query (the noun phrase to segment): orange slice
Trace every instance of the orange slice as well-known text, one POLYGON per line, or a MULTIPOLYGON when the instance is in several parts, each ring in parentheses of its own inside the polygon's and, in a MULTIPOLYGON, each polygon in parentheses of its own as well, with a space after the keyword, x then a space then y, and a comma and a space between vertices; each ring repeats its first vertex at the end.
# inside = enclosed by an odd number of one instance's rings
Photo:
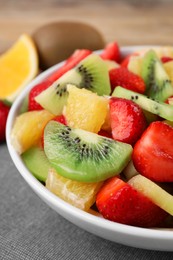
POLYGON ((103 182, 92 183, 88 183, 80 182, 68 179, 61 176, 53 169, 49 169, 48 176, 46 182, 46 187, 53 193, 59 197, 72 205, 85 211, 88 211, 93 204, 95 203, 96 195, 103 183, 103 182))
POLYGON ((0 92, 0 99, 6 99, 13 102, 16 97, 25 86, 35 77, 38 72, 38 57, 36 49, 31 37, 26 34, 22 34, 19 38, 15 44, 6 52, 0 56, 0 87, 1 85, 0 92))
POLYGON ((12 129, 11 136, 11 142, 17 152, 20 154, 22 153, 34 145, 36 145, 40 140, 42 136, 43 130, 45 126, 54 116, 54 115, 45 110, 42 110, 38 111, 32 111, 24 113, 18 116, 15 121, 12 129))

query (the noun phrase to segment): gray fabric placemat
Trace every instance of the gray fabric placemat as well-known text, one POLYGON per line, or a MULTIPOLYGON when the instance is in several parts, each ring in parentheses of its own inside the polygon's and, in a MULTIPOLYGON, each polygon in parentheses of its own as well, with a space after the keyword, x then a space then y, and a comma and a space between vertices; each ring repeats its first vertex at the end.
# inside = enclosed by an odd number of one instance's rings
POLYGON ((173 259, 173 254, 169 252, 159 252, 139 249, 125 246, 102 239, 87 232, 79 228, 66 220, 51 209, 43 202, 37 196, 31 189, 17 171, 9 155, 6 145, 0 145, 0 260, 40 260, 59 259, 66 260, 105 259, 103 260, 112 259, 146 259, 173 259))

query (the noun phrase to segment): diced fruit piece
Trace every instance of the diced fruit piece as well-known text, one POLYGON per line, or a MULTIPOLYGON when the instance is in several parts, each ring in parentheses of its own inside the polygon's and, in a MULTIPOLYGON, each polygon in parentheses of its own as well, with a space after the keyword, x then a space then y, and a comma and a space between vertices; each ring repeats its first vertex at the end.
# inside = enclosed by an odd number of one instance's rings
POLYGON ((173 151, 172 147, 173 133, 173 127, 163 122, 156 121, 150 124, 150 125, 135 145, 133 153, 133 162, 137 171, 141 174, 154 181, 161 182, 173 182, 173 151))
POLYGON ((108 99, 108 107, 107 114, 105 118, 105 120, 101 128, 102 130, 106 131, 111 134, 112 129, 111 131, 110 117, 110 112, 109 101, 109 97, 108 99))
POLYGON ((86 58, 73 69, 69 71, 56 81, 54 82, 52 86, 47 89, 37 96, 35 99, 40 105, 52 113, 56 115, 62 114, 63 107, 66 103, 68 95, 67 88, 67 84, 71 83, 75 85, 79 88, 85 88, 100 95, 110 95, 110 85, 108 71, 107 67, 103 60, 96 54, 92 54, 86 58))
POLYGON ((11 141, 16 151, 20 154, 22 153, 31 147, 35 145, 40 141, 42 134, 42 132, 44 128, 48 121, 50 121, 54 116, 54 115, 45 110, 40 110, 42 111, 32 111, 24 113, 18 116, 15 121, 12 129, 11 136, 11 141))
POLYGON ((21 156, 26 166, 38 180, 45 182, 47 178, 48 174, 48 171, 51 166, 45 154, 43 149, 38 146, 33 146, 35 147, 32 147, 23 153, 21 156))
POLYGON ((118 62, 119 62, 120 58, 120 50, 118 44, 116 42, 112 42, 112 43, 107 44, 105 48, 101 54, 102 55, 100 55, 102 59, 107 60, 112 60, 118 62))
MULTIPOLYGON (((165 211, 173 216, 173 196, 167 192, 155 183, 143 176, 139 174, 135 176, 128 181, 129 185, 130 185, 152 201, 152 202, 165 211)), ((159 216, 160 215, 156 216, 159 217, 159 216)))
POLYGON ((146 97, 145 95, 140 94, 133 91, 128 90, 121 87, 116 87, 113 93, 112 92, 112 96, 119 97, 131 100, 137 104, 143 109, 161 117, 168 120, 173 121, 173 108, 172 106, 162 102, 158 102, 146 97))
POLYGON ((54 121, 50 121, 45 128, 44 135, 44 147, 47 158, 60 175, 73 180, 85 182, 97 182, 101 181, 118 174, 122 171, 129 161, 131 157, 132 149, 130 145, 114 141, 114 140, 100 136, 96 134, 79 129, 73 129, 68 126, 65 126, 59 123, 54 121))
POLYGON ((133 161, 131 160, 123 171, 124 177, 125 175, 126 180, 130 180, 130 179, 138 174, 139 174, 134 166, 133 161))
POLYGON ((119 98, 114 97, 110 99, 110 119, 112 131, 112 135, 114 139, 123 142, 128 143, 133 145, 139 138, 145 129, 147 125, 145 117, 141 108, 136 104, 130 100, 119 98))
POLYGON ((112 137, 111 133, 101 129, 98 133, 98 135, 100 135, 104 137, 111 138, 112 138, 112 137))
POLYGON ((57 80, 68 71, 75 67, 75 66, 85 58, 93 52, 91 51, 86 49, 82 49, 80 50, 76 50, 66 61, 62 67, 61 67, 56 71, 51 74, 48 78, 49 81, 53 82, 57 80))
POLYGON ((24 113, 28 111, 29 95, 30 94, 27 94, 23 100, 21 105, 20 108, 19 114, 20 114, 24 113))
POLYGON ((173 85, 173 61, 169 61, 169 62, 163 64, 165 70, 168 75, 170 80, 171 80, 171 81, 173 85))
POLYGON ((44 108, 41 105, 36 102, 35 97, 37 96, 49 87, 52 83, 51 81, 47 80, 46 80, 42 82, 33 87, 29 93, 28 102, 28 110, 30 111, 37 110, 41 110, 44 108))
POLYGON ((99 211, 103 216, 103 217, 112 221, 118 222, 124 224, 132 225, 142 227, 154 227, 160 224, 167 215, 164 211, 157 206, 149 199, 140 192, 137 191, 128 184, 124 182, 120 179, 116 177, 114 177, 108 180, 107 180, 98 193, 96 199, 96 204, 99 211))
POLYGON ((49 172, 48 177, 46 181, 46 186, 48 189, 59 197, 72 205, 85 211, 88 211, 93 204, 95 203, 96 195, 102 185, 102 182, 92 183, 85 183, 72 180, 65 178, 57 173, 54 169, 50 169, 49 172))
POLYGON ((145 89, 145 84, 142 78, 129 71, 125 68, 124 67, 120 67, 120 68, 110 70, 109 73, 111 85, 112 91, 118 86, 122 86, 124 88, 135 91, 140 93, 144 93, 145 89))
POLYGON ((173 94, 173 87, 171 83, 170 79, 163 66, 163 65, 159 59, 154 51, 150 50, 145 55, 143 59, 142 65, 142 69, 141 74, 143 79, 144 79, 146 86, 146 91, 145 93, 150 97, 155 99, 159 101, 164 101, 173 94))
POLYGON ((37 52, 34 43, 29 35, 23 34, 11 48, 6 52, 0 56, 0 87, 1 85, 0 92, 0 99, 7 99, 12 102, 20 92, 36 75, 38 71, 38 61, 37 52))
POLYGON ((5 135, 6 127, 6 123, 8 115, 10 108, 10 106, 6 105, 4 102, 0 100, 0 142, 6 141, 5 140, 5 135))
POLYGON ((99 96, 96 94, 86 89, 80 89, 76 87, 73 85, 68 85, 67 89, 69 93, 69 94, 66 107, 64 113, 68 125, 75 128, 79 128, 88 131, 98 133, 98 132, 101 128, 101 127, 105 120, 107 114, 108 108, 108 101, 106 98, 99 96))
POLYGON ((129 60, 128 67, 127 67, 130 72, 131 70, 131 72, 140 76, 141 76, 142 61, 143 59, 142 57, 135 55, 137 56, 132 55, 134 56, 131 56, 129 60))
POLYGON ((110 60, 104 60, 104 61, 107 66, 108 70, 109 70, 120 67, 120 66, 117 62, 110 60))
POLYGON ((165 56, 161 57, 161 59, 162 63, 166 63, 172 61, 173 61, 173 58, 172 57, 165 56))

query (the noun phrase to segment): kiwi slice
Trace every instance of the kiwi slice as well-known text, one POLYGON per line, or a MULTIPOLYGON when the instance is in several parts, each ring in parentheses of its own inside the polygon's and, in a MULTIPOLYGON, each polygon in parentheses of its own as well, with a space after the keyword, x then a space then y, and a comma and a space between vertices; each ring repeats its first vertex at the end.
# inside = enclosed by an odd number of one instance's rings
POLYGON ((50 112, 56 115, 60 115, 66 102, 68 95, 67 88, 67 84, 71 83, 75 85, 79 88, 85 88, 98 94, 99 95, 109 95, 111 90, 108 71, 107 65, 105 63, 99 56, 95 54, 91 54, 86 58, 79 63, 74 69, 70 70, 61 77, 56 81, 48 88, 37 96, 35 99, 41 106, 50 112))
POLYGON ((167 98, 173 95, 173 87, 171 83, 171 81, 164 68, 161 62, 154 51, 150 49, 145 55, 143 59, 142 66, 141 75, 145 82, 146 86, 146 92, 145 94, 154 99, 159 101, 163 101, 167 100, 167 98))
POLYGON ((128 90, 119 86, 118 87, 117 86, 112 94, 112 96, 123 98, 125 98, 131 100, 137 104, 143 109, 145 110, 161 117, 168 120, 173 121, 173 106, 170 105, 163 102, 161 102, 155 101, 142 94, 139 94, 133 91, 128 90))
POLYGON ((57 171, 61 175, 72 180, 84 182, 97 182, 102 181, 118 174, 122 171, 129 161, 131 157, 132 149, 131 145, 115 141, 112 139, 100 136, 96 134, 79 129, 73 129, 68 126, 66 126, 54 121, 50 121, 46 126, 44 133, 44 145, 45 153, 48 159, 51 164, 57 171))
POLYGON ((52 167, 49 162, 47 158, 43 149, 37 146, 34 146, 22 154, 21 156, 26 166, 38 180, 45 182, 47 178, 48 174, 48 170, 52 167))

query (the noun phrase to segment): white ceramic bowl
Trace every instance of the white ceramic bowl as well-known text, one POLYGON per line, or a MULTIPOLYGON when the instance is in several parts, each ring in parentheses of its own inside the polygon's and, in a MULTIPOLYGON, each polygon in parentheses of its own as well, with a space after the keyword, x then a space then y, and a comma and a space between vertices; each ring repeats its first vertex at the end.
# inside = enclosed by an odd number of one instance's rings
MULTIPOLYGON (((14 103, 10 111, 7 124, 7 130, 6 132, 8 149, 12 159, 19 172, 30 186, 40 198, 58 213, 71 222, 85 230, 103 238, 119 243, 130 246, 148 249, 158 250, 173 251, 173 230, 160 229, 149 229, 134 227, 113 222, 106 220, 94 213, 87 213, 77 208, 76 208, 59 198, 44 187, 29 171, 25 166, 21 158, 17 153, 11 144, 10 139, 10 135, 13 124, 15 119, 18 114, 21 105, 24 98, 31 88, 36 84, 40 82, 59 67, 63 64, 61 63, 54 66, 46 71, 40 75, 29 84, 18 97, 14 103)), ((125 47, 121 49, 123 54, 126 55, 134 51, 148 46, 134 46, 132 47, 125 47)))

